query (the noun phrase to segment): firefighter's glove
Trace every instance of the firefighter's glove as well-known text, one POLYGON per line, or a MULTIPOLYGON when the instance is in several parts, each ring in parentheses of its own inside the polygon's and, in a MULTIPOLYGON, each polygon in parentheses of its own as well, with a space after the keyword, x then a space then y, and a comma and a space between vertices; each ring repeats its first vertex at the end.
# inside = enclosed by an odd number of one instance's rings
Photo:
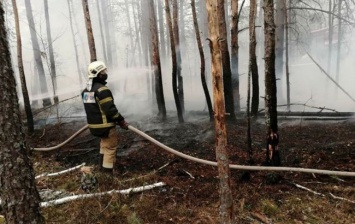
POLYGON ((117 124, 123 129, 128 130, 128 123, 124 120, 121 121, 117 124))

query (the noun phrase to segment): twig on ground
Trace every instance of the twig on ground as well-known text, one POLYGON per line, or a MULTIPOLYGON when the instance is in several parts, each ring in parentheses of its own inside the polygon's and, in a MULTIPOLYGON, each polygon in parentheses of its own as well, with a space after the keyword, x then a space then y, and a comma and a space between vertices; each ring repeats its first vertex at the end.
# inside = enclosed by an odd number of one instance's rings
POLYGON ((54 173, 46 173, 36 176, 35 179, 38 179, 42 177, 51 177, 56 176, 67 173, 80 168, 86 165, 85 164, 85 163, 82 164, 75 167, 69 168, 69 169, 54 173))
POLYGON ((195 179, 195 177, 190 173, 185 170, 182 170, 187 174, 193 179, 195 179))
POLYGON ((355 204, 355 201, 350 200, 346 198, 336 196, 331 193, 328 194, 330 194, 332 198, 341 200, 349 202, 355 204))
POLYGON ((321 193, 314 191, 308 188, 298 184, 292 182, 288 182, 290 183, 298 188, 305 190, 314 194, 317 195, 324 197, 325 195, 321 193))
POLYGON ((40 203, 40 207, 47 207, 61 204, 79 199, 84 199, 89 198, 106 195, 110 195, 115 193, 120 194, 127 194, 145 191, 146 190, 150 190, 157 187, 165 186, 166 184, 163 182, 159 182, 154 184, 134 188, 130 188, 125 190, 112 190, 105 192, 96 193, 88 194, 82 194, 65 197, 60 199, 43 202, 40 203))

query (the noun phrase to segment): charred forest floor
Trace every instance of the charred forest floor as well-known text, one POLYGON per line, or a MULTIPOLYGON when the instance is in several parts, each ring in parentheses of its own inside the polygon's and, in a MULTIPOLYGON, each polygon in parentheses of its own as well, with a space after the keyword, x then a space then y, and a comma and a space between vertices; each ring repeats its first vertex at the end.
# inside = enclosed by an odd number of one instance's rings
MULTIPOLYGON (((96 192, 102 192, 113 189, 126 189, 161 182, 165 182, 166 186, 127 195, 114 194, 73 201, 41 209, 47 223, 126 223, 130 224, 147 223, 209 223, 219 223, 219 181, 217 168, 187 160, 174 155, 162 149, 132 132, 119 129, 119 145, 113 183, 106 183, 104 176, 97 171, 99 139, 92 137, 87 129, 68 144, 57 150, 46 152, 32 151, 31 156, 36 175, 61 171, 85 162, 89 166, 93 166, 99 182, 96 192)), ((247 171, 231 170, 231 185, 236 223, 355 223, 355 177, 342 177, 294 172, 247 171), (315 192, 308 191, 299 187, 304 187, 315 192)), ((299 120, 279 122, 280 146, 283 166, 345 171, 355 171, 355 124, 354 120, 336 121, 307 121, 299 120)), ((206 116, 189 116, 185 123, 179 124, 176 117, 170 117, 162 124, 158 118, 146 118, 132 122, 130 124, 175 150, 202 159, 215 161, 215 139, 214 126, 206 116)), ((30 147, 47 147, 60 144, 87 123, 83 121, 48 125, 38 130, 28 140, 30 147)), ((247 124, 245 119, 239 119, 235 122, 227 124, 229 160, 231 164, 248 165, 248 161, 246 138, 247 124)), ((67 195, 86 194, 80 187, 82 172, 74 171, 59 176, 36 179, 39 191, 51 190, 62 191, 67 195)), ((265 160, 265 126, 261 121, 252 124, 252 144, 254 165, 261 166, 265 160)))

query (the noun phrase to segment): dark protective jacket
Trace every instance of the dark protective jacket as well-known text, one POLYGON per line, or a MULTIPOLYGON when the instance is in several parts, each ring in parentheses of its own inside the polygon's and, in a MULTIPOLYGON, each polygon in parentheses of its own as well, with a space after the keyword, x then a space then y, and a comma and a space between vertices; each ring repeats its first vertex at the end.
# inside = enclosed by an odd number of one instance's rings
POLYGON ((92 135, 99 137, 107 137, 110 129, 115 127, 120 121, 124 120, 123 116, 119 113, 114 103, 113 95, 110 90, 106 85, 106 82, 98 79, 94 78, 91 90, 84 89, 82 93, 82 97, 87 117, 88 126, 92 135))

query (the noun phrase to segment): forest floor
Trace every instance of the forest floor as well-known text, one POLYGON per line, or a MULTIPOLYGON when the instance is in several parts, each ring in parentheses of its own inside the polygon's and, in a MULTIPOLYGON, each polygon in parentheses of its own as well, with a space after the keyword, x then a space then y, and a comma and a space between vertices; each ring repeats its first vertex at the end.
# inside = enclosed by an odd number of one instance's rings
MULTIPOLYGON (((167 185, 138 193, 108 195, 76 200, 42 209, 47 223, 102 223, 106 224, 115 223, 129 224, 148 223, 194 223, 204 224, 219 223, 219 181, 217 168, 181 158, 166 151, 139 136, 133 132, 119 129, 119 145, 113 183, 104 182, 104 176, 94 169, 99 182, 98 187, 93 193, 102 192, 112 189, 122 190, 162 182, 167 185)), ((341 177, 295 172, 283 172, 257 171, 249 172, 232 169, 231 174, 231 185, 236 223, 355 223, 355 177, 341 177)), ((293 121, 279 121, 280 145, 283 166, 355 172, 355 122, 351 120, 334 122, 295 120, 293 121)), ((175 150, 202 159, 215 161, 215 142, 214 125, 208 121, 208 117, 199 115, 189 115, 184 124, 178 124, 176 117, 169 117, 165 123, 161 123, 157 118, 146 118, 129 123, 175 150)), ((97 167, 99 141, 86 130, 72 141, 60 149, 47 152, 34 151, 31 155, 36 175, 61 171, 85 162, 87 166, 97 167)), ((47 126, 37 131, 28 141, 31 147, 43 147, 56 145, 62 142, 86 124, 78 121, 47 126)), ((246 140, 247 127, 244 118, 227 125, 229 158, 231 164, 247 165, 246 140)), ((52 190, 62 191, 66 195, 86 194, 80 187, 81 172, 77 170, 59 176, 38 178, 37 183, 39 191, 52 190)), ((264 124, 256 122, 252 125, 253 155, 254 165, 261 166, 265 160, 265 138, 266 132, 264 124)))

